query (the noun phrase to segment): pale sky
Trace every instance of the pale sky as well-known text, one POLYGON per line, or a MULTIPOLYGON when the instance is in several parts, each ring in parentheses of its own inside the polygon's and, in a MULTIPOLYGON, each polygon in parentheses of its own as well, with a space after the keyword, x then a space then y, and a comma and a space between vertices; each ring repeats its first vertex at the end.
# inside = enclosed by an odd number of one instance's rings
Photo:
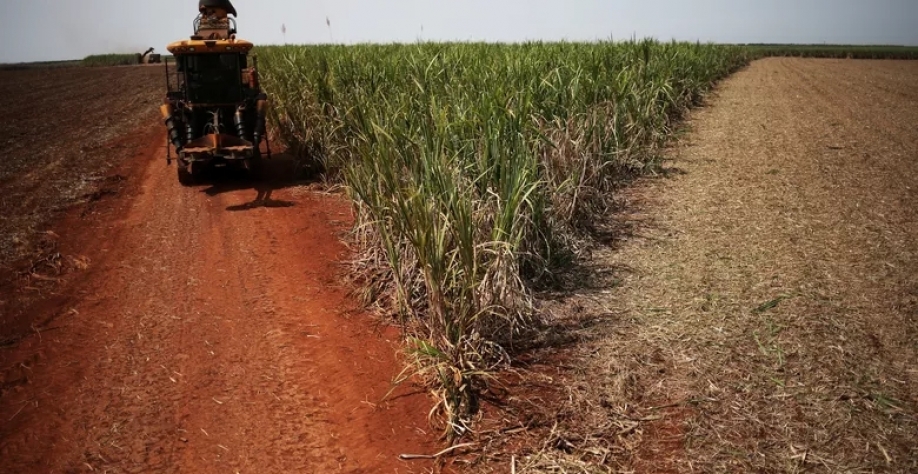
MULTIPOLYGON (((239 36, 259 44, 283 44, 282 23, 287 27, 287 43, 413 42, 417 40, 493 41, 626 39, 633 36, 708 42, 751 43, 817 43, 918 45, 918 0, 470 0, 233 0, 238 13, 239 36)), ((163 54, 167 43, 189 37, 197 8, 197 0, 0 0, 0 62, 78 59, 90 54, 140 52, 151 46, 163 54)))

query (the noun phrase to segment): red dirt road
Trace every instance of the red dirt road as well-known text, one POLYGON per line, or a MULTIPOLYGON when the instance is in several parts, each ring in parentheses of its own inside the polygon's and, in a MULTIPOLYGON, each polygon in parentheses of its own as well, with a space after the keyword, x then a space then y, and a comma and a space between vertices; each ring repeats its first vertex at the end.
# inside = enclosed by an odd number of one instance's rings
POLYGON ((274 180, 259 189, 238 180, 190 188, 179 187, 174 167, 165 166, 162 129, 152 125, 128 142, 143 151, 122 166, 118 195, 75 209, 55 227, 62 256, 79 257, 89 268, 72 272, 49 296, 26 308, 0 307, 39 322, 32 335, 0 353, 0 472, 217 473, 366 473, 422 472, 430 467, 425 461, 403 462, 396 457, 402 453, 424 454, 437 450, 425 420, 430 403, 426 396, 401 389, 387 402, 381 402, 398 370, 396 335, 375 327, 368 317, 356 311, 339 279, 342 269, 335 265, 346 253, 338 238, 350 220, 350 208, 338 197, 278 184, 289 171, 283 157, 273 165, 274 180), (265 205, 248 205, 259 195, 274 191, 265 205))

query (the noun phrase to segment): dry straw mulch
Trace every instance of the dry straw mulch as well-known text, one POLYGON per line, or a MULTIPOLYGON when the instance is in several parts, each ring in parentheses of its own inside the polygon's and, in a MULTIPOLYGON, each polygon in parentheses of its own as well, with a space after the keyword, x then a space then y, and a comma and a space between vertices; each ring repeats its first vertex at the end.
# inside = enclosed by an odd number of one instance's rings
POLYGON ((918 118, 918 62, 765 59, 726 81, 707 107, 692 114, 689 134, 673 149, 665 177, 648 179, 621 195, 623 206, 609 221, 614 238, 600 243, 586 266, 592 280, 570 292, 546 296, 545 310, 556 318, 559 343, 535 352, 532 360, 553 361, 554 367, 533 364, 519 397, 512 397, 503 411, 504 420, 520 420, 522 428, 491 438, 489 469, 520 472, 918 472, 918 180, 918 118))

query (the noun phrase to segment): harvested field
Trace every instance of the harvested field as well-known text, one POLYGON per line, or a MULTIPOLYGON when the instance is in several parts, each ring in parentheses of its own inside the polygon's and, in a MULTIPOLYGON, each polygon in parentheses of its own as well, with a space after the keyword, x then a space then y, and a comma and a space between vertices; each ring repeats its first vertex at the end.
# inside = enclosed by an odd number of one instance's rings
POLYGON ((181 187, 166 160, 163 126, 154 109, 161 91, 159 67, 0 72, 0 91, 15 99, 2 115, 7 153, 2 165, 4 263, 26 256, 25 266, 3 267, 0 294, 0 473, 67 472, 286 472, 411 473, 429 469, 430 460, 401 461, 398 454, 428 454, 439 450, 426 430, 430 400, 408 383, 389 393, 399 369, 397 333, 361 314, 341 281, 337 261, 349 255, 339 239, 352 220, 348 202, 310 182, 294 181, 294 160, 282 153, 267 165, 267 180, 255 183, 224 172, 198 187, 181 187))
POLYGON ((88 69, 74 68, 40 68, 0 71, 0 94, 8 100, 0 112, 0 142, 5 150, 0 165, 0 243, 0 268, 8 268, 11 263, 32 251, 37 234, 57 210, 88 196, 112 166, 135 153, 131 146, 113 141, 132 132, 138 125, 155 120, 156 106, 162 101, 163 73, 160 68, 110 68, 88 69))
MULTIPOLYGON (((516 451, 517 472, 918 472, 918 167, 918 62, 784 59, 762 59, 724 82, 707 107, 691 115, 690 130, 672 152, 663 176, 643 181, 623 195, 620 212, 609 221, 610 239, 597 247, 588 269, 592 278, 573 292, 546 296, 545 306, 565 333, 563 348, 543 349, 533 360, 564 361, 564 370, 530 365, 541 377, 530 376, 521 388, 538 387, 537 405, 550 408, 540 415, 522 405, 531 429, 501 440, 505 447, 524 445, 538 448, 516 451)), ((510 455, 494 459, 495 472, 507 472, 510 455)))

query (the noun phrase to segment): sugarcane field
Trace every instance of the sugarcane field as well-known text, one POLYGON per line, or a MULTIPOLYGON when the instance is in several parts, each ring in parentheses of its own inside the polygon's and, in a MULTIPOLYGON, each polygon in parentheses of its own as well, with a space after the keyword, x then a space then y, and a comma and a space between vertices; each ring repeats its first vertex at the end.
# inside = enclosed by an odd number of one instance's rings
POLYGON ((0 6, 4 51, 0 52, 0 141, 6 145, 0 169, 0 473, 555 473, 918 473, 918 66, 917 5, 881 0, 875 4, 708 2, 694 16, 683 2, 443 2, 172 0, 151 6, 98 0, 47 9, 32 3, 0 6))

